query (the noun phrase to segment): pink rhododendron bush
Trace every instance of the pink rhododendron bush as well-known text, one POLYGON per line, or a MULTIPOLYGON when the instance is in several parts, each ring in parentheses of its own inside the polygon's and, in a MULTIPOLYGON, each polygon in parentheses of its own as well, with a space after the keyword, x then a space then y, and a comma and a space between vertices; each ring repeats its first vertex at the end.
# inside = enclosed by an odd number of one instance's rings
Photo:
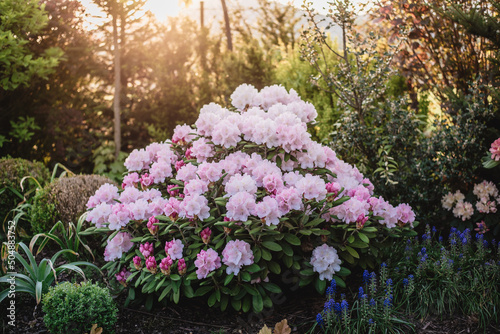
POLYGON ((374 266, 382 248, 395 240, 391 237, 415 234, 411 227, 416 217, 408 204, 392 205, 374 194, 373 184, 354 167, 340 160, 332 149, 321 145, 311 139, 307 129, 314 121, 317 114, 312 104, 302 101, 294 90, 288 92, 281 86, 266 87, 260 91, 249 85, 240 85, 232 95, 232 107, 225 108, 213 103, 203 107, 194 126, 177 126, 171 140, 134 150, 124 162, 128 172, 120 189, 108 184, 102 186, 88 202, 87 220, 95 225, 87 233, 107 233, 107 245, 105 251, 106 269, 122 283, 143 293, 178 302, 181 297, 205 296, 209 306, 216 305, 225 310, 230 304, 236 310, 259 312, 272 305, 271 293, 280 293, 281 277, 301 286, 312 284, 322 293, 328 280, 335 279, 341 287, 352 266, 374 266))

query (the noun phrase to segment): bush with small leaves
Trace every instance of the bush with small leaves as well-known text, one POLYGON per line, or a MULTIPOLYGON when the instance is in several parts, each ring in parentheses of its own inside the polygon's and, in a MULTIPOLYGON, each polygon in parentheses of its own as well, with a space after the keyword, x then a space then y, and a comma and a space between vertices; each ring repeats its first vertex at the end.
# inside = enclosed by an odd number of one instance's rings
POLYGON ((72 222, 76 224, 79 218, 86 210, 86 204, 88 200, 100 186, 106 183, 114 183, 110 179, 104 176, 96 175, 78 175, 69 177, 62 177, 48 184, 36 194, 31 212, 32 228, 35 233, 40 233, 49 231, 56 222, 60 220, 64 223, 72 222))
POLYGON ((45 314, 44 318, 44 322, 46 326, 51 333, 59 333, 64 334, 69 333, 76 334, 89 332, 94 324, 102 328, 104 333, 114 333, 118 310, 108 290, 90 282, 83 282, 80 284, 74 284, 67 281, 49 289, 49 292, 43 296, 42 305, 42 309, 45 314))

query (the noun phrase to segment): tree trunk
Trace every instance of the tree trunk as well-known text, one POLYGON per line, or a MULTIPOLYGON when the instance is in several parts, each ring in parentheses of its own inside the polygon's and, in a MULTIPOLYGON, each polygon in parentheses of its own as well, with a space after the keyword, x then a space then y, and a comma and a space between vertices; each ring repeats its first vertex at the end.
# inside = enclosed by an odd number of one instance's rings
POLYGON ((115 160, 119 159, 118 158, 121 147, 121 131, 120 108, 121 80, 121 72, 120 49, 118 39, 118 31, 117 22, 118 12, 117 3, 113 2, 112 16, 113 34, 114 60, 114 100, 113 104, 114 118, 114 131, 115 153, 115 160))
POLYGON ((222 5, 223 9, 224 16, 225 26, 227 41, 227 46, 229 51, 231 51, 233 50, 232 43, 231 31, 230 26, 229 17, 225 0, 221 0, 222 5))

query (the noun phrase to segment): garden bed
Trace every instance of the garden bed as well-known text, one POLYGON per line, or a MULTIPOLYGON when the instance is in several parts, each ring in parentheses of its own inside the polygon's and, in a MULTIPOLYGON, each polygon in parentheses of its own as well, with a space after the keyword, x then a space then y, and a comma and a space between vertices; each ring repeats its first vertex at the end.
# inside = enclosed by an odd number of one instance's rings
MULTIPOLYGON (((302 289, 294 293, 286 294, 286 298, 271 310, 265 310, 261 315, 251 314, 243 314, 232 311, 221 312, 215 308, 207 307, 204 300, 196 299, 188 300, 177 305, 173 304, 165 307, 158 307, 148 312, 144 307, 123 307, 124 297, 117 297, 117 303, 120 307, 118 323, 116 329, 116 334, 127 333, 140 333, 157 334, 164 333, 179 334, 183 333, 204 334, 210 333, 231 334, 252 334, 257 333, 265 324, 269 327, 286 318, 293 333, 305 333, 310 330, 316 315, 323 307, 324 297, 319 295, 311 289, 302 289)), ((484 330, 478 329, 477 318, 470 316, 457 316, 441 319, 430 316, 425 319, 413 319, 417 333, 438 334, 473 333, 484 333, 489 334, 500 333, 500 326, 490 326, 484 330)), ((32 299, 23 296, 19 301, 21 306, 17 309, 16 328, 3 326, 3 333, 22 334, 29 334, 48 333, 43 321, 43 313, 38 308, 35 312, 36 318, 32 317, 35 304, 32 299)))

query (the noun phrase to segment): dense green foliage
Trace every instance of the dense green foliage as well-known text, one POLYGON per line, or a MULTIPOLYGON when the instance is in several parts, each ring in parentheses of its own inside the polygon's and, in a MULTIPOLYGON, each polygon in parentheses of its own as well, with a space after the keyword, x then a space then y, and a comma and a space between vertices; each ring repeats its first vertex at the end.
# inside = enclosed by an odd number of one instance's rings
POLYGON ((97 175, 79 175, 68 177, 61 177, 48 184, 35 195, 33 205, 31 211, 31 222, 33 232, 38 233, 49 231, 56 222, 60 220, 65 223, 73 222, 77 223, 80 217, 86 210, 86 204, 88 200, 102 184, 109 183, 114 183, 109 178, 97 175))
POLYGON ((47 14, 44 9, 44 5, 40 6, 36 1, 30 0, 21 2, 16 0, 5 0, 0 3, 0 39, 2 42, 2 47, 0 50, 0 88, 6 90, 12 90, 22 85, 28 86, 32 78, 37 77, 47 78, 57 65, 63 53, 59 48, 52 46, 45 49, 41 53, 35 54, 25 47, 30 43, 30 39, 39 34, 42 29, 47 26, 48 22, 47 14))
POLYGON ((42 186, 49 181, 50 177, 49 170, 41 162, 33 162, 19 158, 2 158, 0 161, 0 220, 4 222, 12 209, 25 200, 34 196, 34 187, 42 186), (29 177, 23 183, 23 188, 21 188, 21 182, 25 177, 29 177))
POLYGON ((65 282, 50 288, 48 292, 43 297, 42 304, 42 308, 45 313, 44 322, 50 332, 56 334, 61 334, 70 333, 81 334, 90 332, 92 325, 96 324, 103 329, 104 333, 115 333, 114 327, 117 321, 117 317, 118 309, 108 290, 88 281, 79 284, 75 283, 65 282))

